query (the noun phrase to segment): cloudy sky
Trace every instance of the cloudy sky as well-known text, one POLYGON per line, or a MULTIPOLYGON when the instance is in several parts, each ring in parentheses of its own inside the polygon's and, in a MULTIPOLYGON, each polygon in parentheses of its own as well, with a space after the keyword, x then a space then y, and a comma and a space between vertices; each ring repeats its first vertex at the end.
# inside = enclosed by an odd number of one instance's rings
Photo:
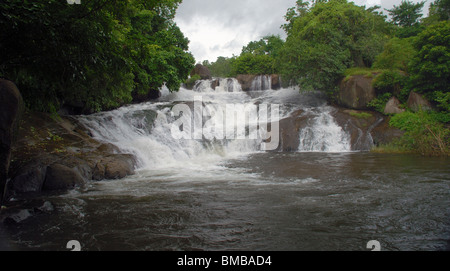
MULTIPOLYGON (((183 0, 182 4, 179 6, 175 20, 177 24, 190 41, 190 50, 198 62, 205 60, 212 62, 216 61, 218 56, 232 57, 233 55, 239 55, 243 46, 247 45, 251 41, 258 40, 269 34, 278 34, 285 39, 284 31, 279 27, 285 23, 284 16, 288 8, 295 6, 296 0, 183 0)), ((402 0, 353 0, 358 5, 366 5, 367 7, 380 4, 383 8, 390 9, 395 5, 399 5, 402 0)), ((428 7, 428 2, 422 12, 427 15, 428 7)), ((420 0, 411 0, 417 2, 420 0)))

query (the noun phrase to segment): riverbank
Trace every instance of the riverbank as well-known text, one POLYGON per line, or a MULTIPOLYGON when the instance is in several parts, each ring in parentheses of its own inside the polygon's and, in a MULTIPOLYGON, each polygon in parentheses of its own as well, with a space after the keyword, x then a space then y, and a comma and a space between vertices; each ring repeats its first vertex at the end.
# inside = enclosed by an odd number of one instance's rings
POLYGON ((9 178, 5 195, 6 200, 18 197, 30 197, 48 192, 63 192, 76 187, 82 187, 90 180, 118 179, 133 174, 136 162, 133 155, 121 153, 116 146, 95 140, 87 133, 87 129, 80 124, 75 118, 68 116, 61 116, 35 112, 26 112, 20 120, 17 135, 17 139, 11 150, 11 161, 9 171, 9 178))

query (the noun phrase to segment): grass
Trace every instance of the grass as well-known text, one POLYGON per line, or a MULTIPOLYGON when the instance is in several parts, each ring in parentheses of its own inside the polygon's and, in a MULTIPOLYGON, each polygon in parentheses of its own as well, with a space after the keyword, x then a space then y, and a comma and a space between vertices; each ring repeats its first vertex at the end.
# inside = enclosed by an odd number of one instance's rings
POLYGON ((362 112, 350 111, 349 114, 354 117, 356 117, 362 119, 367 119, 372 117, 372 115, 371 114, 366 112, 362 112))
POLYGON ((406 148, 393 143, 389 143, 391 144, 385 144, 377 146, 374 146, 371 150, 371 152, 375 153, 390 154, 411 154, 416 153, 415 151, 406 148))
POLYGON ((372 78, 377 74, 383 72, 383 69, 377 69, 362 67, 352 67, 354 68, 350 68, 344 71, 344 74, 343 74, 345 78, 344 81, 345 81, 349 80, 352 76, 361 75, 368 78, 372 78))

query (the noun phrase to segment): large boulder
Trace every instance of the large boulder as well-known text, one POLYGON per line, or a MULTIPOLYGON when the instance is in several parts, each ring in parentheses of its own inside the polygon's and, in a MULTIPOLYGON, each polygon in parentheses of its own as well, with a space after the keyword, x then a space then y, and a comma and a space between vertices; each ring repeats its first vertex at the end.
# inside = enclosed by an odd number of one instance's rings
POLYGON ((206 80, 210 79, 212 78, 210 70, 205 66, 201 64, 197 64, 191 72, 191 77, 195 75, 199 75, 201 79, 206 80))
POLYGON ((47 191, 58 190, 65 190, 84 185, 85 181, 81 174, 77 170, 64 165, 59 164, 58 162, 47 167, 46 177, 43 186, 43 190, 47 191))
POLYGON ((367 77, 363 75, 355 75, 345 79, 340 83, 338 96, 337 99, 338 104, 345 107, 353 109, 359 109, 361 110, 368 109, 367 104, 375 98, 376 98, 376 93, 374 88, 372 85, 372 78, 367 77))
POLYGON ((432 110, 432 106, 430 102, 421 95, 415 92, 411 92, 407 101, 407 106, 414 112, 416 112, 422 110, 426 111, 428 110, 432 110))
POLYGON ((252 86, 256 79, 257 80, 261 80, 266 81, 270 78, 270 85, 266 85, 262 86, 264 91, 266 89, 270 89, 277 90, 281 88, 281 79, 279 75, 278 74, 262 75, 266 78, 261 78, 261 75, 247 74, 241 74, 236 76, 236 78, 241 85, 243 91, 248 91, 252 90, 252 86))
POLYGON ((134 173, 134 158, 132 155, 124 154, 114 154, 116 155, 111 155, 107 157, 102 158, 96 165, 94 169, 92 178, 95 180, 100 180, 107 179, 109 180, 114 179, 118 179, 123 178, 134 173))
POLYGON ((243 91, 247 91, 251 90, 252 84, 254 80, 256 77, 256 75, 248 74, 239 74, 241 75, 237 75, 236 78, 241 85, 243 91))
POLYGON ((24 108, 22 96, 14 83, 8 80, 0 79, 0 156, 0 205, 3 199, 4 191, 9 169, 11 156, 11 149, 18 129, 20 117, 24 108))
POLYGON ((384 111, 384 114, 397 114, 401 113, 405 111, 404 109, 400 108, 400 101, 395 97, 393 97, 389 99, 389 100, 386 104, 384 111))
POLYGON ((114 145, 95 140, 87 133, 87 129, 73 117, 65 116, 54 118, 47 114, 34 112, 32 114, 24 112, 18 135, 18 139, 12 148, 11 161, 6 197, 9 198, 34 197, 45 191, 65 191, 77 187, 82 187, 88 180, 118 179, 133 174, 136 163, 134 156, 129 154, 120 154, 120 150, 114 145))
POLYGON ((271 76, 271 89, 276 90, 280 89, 281 87, 281 77, 277 74, 273 74, 269 76, 271 76))

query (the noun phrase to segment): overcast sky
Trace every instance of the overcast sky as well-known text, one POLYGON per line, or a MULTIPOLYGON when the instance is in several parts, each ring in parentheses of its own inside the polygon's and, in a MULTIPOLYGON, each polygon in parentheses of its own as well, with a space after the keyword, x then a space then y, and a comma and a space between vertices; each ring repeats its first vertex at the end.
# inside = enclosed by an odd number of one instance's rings
MULTIPOLYGON (((177 11, 175 21, 185 35, 190 41, 189 47, 197 62, 201 62, 208 59, 211 62, 215 62, 218 56, 232 57, 241 53, 242 47, 246 45, 251 41, 258 40, 269 34, 278 34, 285 39, 285 32, 279 27, 285 23, 284 16, 288 8, 295 6, 296 0, 183 0, 177 11)), ((358 5, 366 5, 367 7, 375 5, 380 5, 386 9, 391 9, 394 5, 398 6, 402 0, 353 0, 358 5)), ((429 3, 426 3, 422 14, 427 14, 429 3)), ((419 0, 411 0, 414 2, 419 2, 419 0)))

